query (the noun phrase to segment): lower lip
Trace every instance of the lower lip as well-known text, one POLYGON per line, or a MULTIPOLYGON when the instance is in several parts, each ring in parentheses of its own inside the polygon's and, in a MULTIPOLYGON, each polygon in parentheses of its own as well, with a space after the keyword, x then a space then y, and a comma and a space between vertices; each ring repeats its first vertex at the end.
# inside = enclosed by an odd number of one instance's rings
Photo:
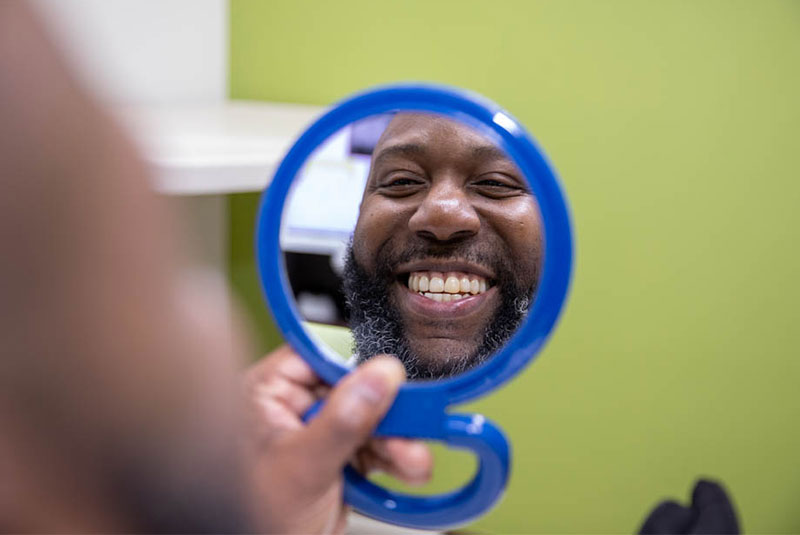
POLYGON ((471 314, 490 298, 496 291, 495 287, 490 288, 485 292, 467 297, 458 300, 446 302, 441 302, 425 297, 403 285, 398 283, 401 288, 401 299, 406 302, 409 310, 418 314, 433 317, 461 317, 471 314))

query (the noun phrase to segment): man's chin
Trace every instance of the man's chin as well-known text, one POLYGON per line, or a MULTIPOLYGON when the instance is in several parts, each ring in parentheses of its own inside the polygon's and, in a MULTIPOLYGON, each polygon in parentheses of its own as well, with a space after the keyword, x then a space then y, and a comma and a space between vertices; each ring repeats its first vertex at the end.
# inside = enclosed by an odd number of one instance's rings
POLYGON ((410 376, 419 379, 440 379, 461 374, 473 368, 482 361, 477 354, 479 345, 472 343, 466 343, 462 340, 446 338, 424 339, 416 343, 409 341, 409 347, 414 358, 413 362, 408 363, 407 367, 414 368, 408 370, 410 376))

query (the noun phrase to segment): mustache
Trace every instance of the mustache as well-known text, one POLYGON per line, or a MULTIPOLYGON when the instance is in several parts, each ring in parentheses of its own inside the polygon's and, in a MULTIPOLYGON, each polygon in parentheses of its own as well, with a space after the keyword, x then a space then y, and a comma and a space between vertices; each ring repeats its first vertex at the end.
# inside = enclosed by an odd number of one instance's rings
POLYGON ((402 248, 391 253, 387 251, 389 242, 385 243, 379 250, 376 256, 376 274, 382 277, 391 278, 394 274, 394 266, 414 261, 434 258, 468 262, 484 266, 496 273, 503 270, 503 259, 509 256, 489 251, 475 243, 461 242, 456 243, 445 243, 413 242, 402 248))

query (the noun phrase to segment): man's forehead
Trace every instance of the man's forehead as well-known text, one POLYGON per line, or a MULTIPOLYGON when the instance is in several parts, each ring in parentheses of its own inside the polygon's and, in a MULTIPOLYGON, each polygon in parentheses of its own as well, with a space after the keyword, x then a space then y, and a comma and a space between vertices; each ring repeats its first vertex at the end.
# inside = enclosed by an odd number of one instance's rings
POLYGON ((472 128, 458 121, 438 115, 421 113, 399 113, 392 119, 375 147, 374 155, 379 156, 384 152, 415 153, 421 154, 443 150, 451 153, 456 150, 468 151, 472 154, 488 158, 508 159, 507 155, 487 138, 472 128))
POLYGON ((436 137, 444 135, 455 135, 461 140, 478 144, 486 144, 490 142, 473 129, 455 120, 435 114, 417 113, 398 113, 392 118, 379 142, 378 147, 391 143, 411 141, 430 141, 436 137))

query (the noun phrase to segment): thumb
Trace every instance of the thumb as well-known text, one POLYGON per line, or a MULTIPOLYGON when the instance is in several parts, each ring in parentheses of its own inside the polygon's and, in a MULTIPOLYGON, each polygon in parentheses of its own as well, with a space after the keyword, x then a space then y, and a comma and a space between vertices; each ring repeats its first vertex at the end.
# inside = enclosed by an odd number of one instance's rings
POLYGON ((397 359, 389 356, 378 356, 367 361, 345 377, 331 392, 318 416, 311 421, 296 444, 302 451, 299 457, 314 460, 316 478, 320 485, 328 485, 340 476, 342 469, 358 448, 366 442, 381 419, 388 410, 405 378, 405 369, 397 359))

